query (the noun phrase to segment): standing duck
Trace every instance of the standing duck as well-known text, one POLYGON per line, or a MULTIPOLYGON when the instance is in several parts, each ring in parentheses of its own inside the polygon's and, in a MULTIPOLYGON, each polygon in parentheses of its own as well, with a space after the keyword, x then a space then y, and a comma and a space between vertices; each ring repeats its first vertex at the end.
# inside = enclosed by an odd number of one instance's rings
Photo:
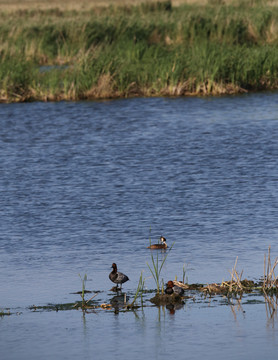
POLYGON ((117 266, 114 262, 112 265, 113 270, 112 271, 109 275, 109 279, 117 285, 117 289, 118 288, 118 284, 121 284, 121 288, 120 289, 122 288, 122 284, 129 280, 128 276, 122 273, 117 271, 117 266))
POLYGON ((165 291, 166 294, 170 295, 174 293, 179 295, 182 296, 184 294, 184 290, 182 288, 175 285, 174 285, 173 281, 168 281, 167 284, 165 291))
POLYGON ((166 238, 161 235, 160 240, 161 243, 159 244, 153 244, 148 247, 148 248, 153 249, 165 249, 167 248, 166 239, 166 238))

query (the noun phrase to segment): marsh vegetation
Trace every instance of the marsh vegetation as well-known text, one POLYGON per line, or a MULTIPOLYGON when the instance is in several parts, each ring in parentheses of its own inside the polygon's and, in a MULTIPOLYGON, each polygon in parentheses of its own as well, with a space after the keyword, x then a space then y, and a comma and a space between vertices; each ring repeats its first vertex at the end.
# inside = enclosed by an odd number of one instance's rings
MULTIPOLYGON (((264 265, 264 276, 258 281, 242 279, 243 269, 240 273, 236 270, 238 258, 236 258, 235 263, 230 273, 231 279, 220 283, 204 284, 189 284, 184 281, 184 275, 182 281, 177 281, 177 276, 175 276, 174 285, 184 290, 184 294, 178 294, 174 292, 170 295, 165 293, 164 288, 165 281, 160 275, 173 244, 166 254, 163 250, 159 250, 163 255, 160 261, 151 254, 152 266, 147 263, 150 272, 155 282, 156 289, 147 289, 145 286, 145 279, 142 271, 140 275, 136 291, 129 294, 133 299, 129 301, 130 296, 119 288, 117 292, 111 299, 103 303, 94 299, 98 295, 98 291, 86 301, 85 294, 90 294, 93 292, 85 289, 87 278, 87 273, 82 278, 79 274, 82 284, 82 290, 74 293, 80 295, 82 300, 73 303, 59 304, 51 304, 40 306, 33 305, 29 309, 33 311, 48 311, 81 310, 84 312, 90 312, 99 309, 103 310, 124 311, 134 310, 148 306, 152 306, 151 303, 157 306, 167 306, 184 305, 187 300, 195 301, 197 299, 201 302, 214 297, 219 296, 230 304, 235 300, 241 302, 242 298, 254 295, 258 297, 263 296, 266 304, 272 312, 277 310, 278 279, 275 273, 275 269, 278 263, 278 258, 276 258, 273 264, 271 263, 270 246, 267 257, 265 254, 264 265), (140 304, 136 303, 140 297, 140 304)), ((185 264, 182 271, 185 276, 185 264)), ((2 311, 2 316, 7 314, 2 311)), ((173 275, 169 274, 169 278, 173 275)))
POLYGON ((278 54, 277 50, 278 36, 278 11, 277 2, 253 0, 239 1, 168 1, 135 2, 115 1, 113 6, 107 1, 82 3, 78 6, 70 6, 73 2, 48 2, 47 8, 39 1, 30 1, 28 6, 19 5, 16 1, 11 2, 9 7, 5 1, 0 2, 1 19, 0 24, 0 100, 6 101, 51 100, 69 100, 141 96, 171 96, 225 94, 244 92, 251 90, 278 89, 278 54))

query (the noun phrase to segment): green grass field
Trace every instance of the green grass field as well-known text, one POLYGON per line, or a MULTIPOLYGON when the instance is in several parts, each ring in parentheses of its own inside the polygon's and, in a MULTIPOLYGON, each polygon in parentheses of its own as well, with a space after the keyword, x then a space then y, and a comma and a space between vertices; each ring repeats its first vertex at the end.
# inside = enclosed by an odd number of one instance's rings
POLYGON ((115 0, 111 6, 112 0, 80 2, 75 7, 73 1, 44 2, 39 0, 7 1, 0 0, 0 101, 52 100, 69 100, 139 96, 219 95, 278 88, 278 7, 276 1, 246 0, 208 0, 204 3, 196 0, 150 2, 115 0))

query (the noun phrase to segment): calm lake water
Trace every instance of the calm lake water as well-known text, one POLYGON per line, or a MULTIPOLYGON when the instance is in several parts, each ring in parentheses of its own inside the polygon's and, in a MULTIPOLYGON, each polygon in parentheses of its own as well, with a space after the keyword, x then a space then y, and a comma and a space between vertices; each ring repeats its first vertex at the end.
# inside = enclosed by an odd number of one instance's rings
MULTIPOLYGON (((258 280, 263 276, 265 255, 270 245, 273 263, 278 251, 278 92, 215 98, 169 98, 131 99, 101 102, 0 104, 0 310, 10 309, 12 315, 0 318, 0 355, 3 360, 92 358, 97 359, 139 359, 146 358, 207 359, 224 358, 258 359, 274 357, 278 347, 277 316, 270 317, 263 296, 245 296, 240 306, 235 300, 233 306, 220 296, 208 300, 196 295, 174 314, 167 309, 148 306, 134 313, 97 310, 84 316, 81 311, 31 311, 28 307, 73 302, 80 299, 74 292, 81 290, 80 276, 88 275, 87 289, 100 292, 96 298, 96 304, 109 303, 115 294, 110 291, 112 284, 108 277, 112 262, 116 262, 120 270, 131 278, 123 287, 132 300, 142 270, 146 289, 156 289, 147 264, 151 262, 149 238, 155 243, 162 233, 173 248, 168 256, 161 275, 165 282, 177 276, 181 280, 184 263, 189 283, 211 283, 230 279, 230 272, 238 256, 237 271, 243 270, 243 278, 258 280)), ((160 261, 166 255, 158 251, 160 261)))

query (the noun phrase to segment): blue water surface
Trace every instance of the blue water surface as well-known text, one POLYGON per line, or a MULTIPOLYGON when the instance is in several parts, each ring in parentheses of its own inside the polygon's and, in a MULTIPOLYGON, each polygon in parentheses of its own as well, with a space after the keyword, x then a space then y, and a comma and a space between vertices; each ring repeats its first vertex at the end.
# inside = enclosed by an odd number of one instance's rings
MULTIPOLYGON (((212 307, 201 302, 197 304, 190 300, 187 306, 173 316, 169 313, 160 314, 158 308, 149 308, 138 318, 131 313, 119 314, 104 312, 88 315, 85 320, 80 312, 34 313, 28 310, 28 306, 75 301, 77 296, 71 293, 81 289, 81 281, 78 275, 88 274, 87 289, 100 292, 98 301, 109 302, 111 283, 108 276, 113 261, 131 279, 123 287, 130 295, 134 294, 142 270, 147 290, 156 288, 147 264, 151 264, 149 241, 156 242, 162 233, 170 246, 174 243, 161 274, 164 282, 182 276, 185 263, 188 282, 210 283, 230 279, 230 272, 238 256, 237 268, 239 273, 243 270, 243 278, 259 280, 264 274, 264 257, 270 245, 272 263, 278 252, 278 92, 214 98, 178 98, 124 99, 115 101, 5 104, 0 104, 0 309, 10 308, 14 315, 0 319, 1 336, 0 347, 4 359, 33 359, 75 358, 79 356, 97 359, 114 358, 165 358, 170 353, 178 359, 184 359, 184 351, 193 360, 205 355, 209 359, 222 355, 242 353, 253 354, 253 359, 261 359, 264 353, 272 354, 277 345, 277 332, 273 323, 269 328, 264 304, 248 305, 236 321, 229 305, 212 307), (208 348, 210 344, 214 350, 210 354, 208 348), (70 341, 76 336, 77 345, 70 341), (172 345, 164 344, 168 338, 172 345), (127 343, 125 330, 130 338, 127 343)), ((164 257, 165 253, 158 252, 160 262, 164 257)))

